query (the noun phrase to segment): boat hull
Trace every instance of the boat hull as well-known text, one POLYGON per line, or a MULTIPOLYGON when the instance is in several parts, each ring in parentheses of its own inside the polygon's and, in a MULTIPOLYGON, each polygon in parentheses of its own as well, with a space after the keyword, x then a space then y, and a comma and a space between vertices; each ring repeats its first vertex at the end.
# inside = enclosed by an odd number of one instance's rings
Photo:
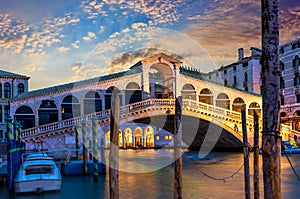
POLYGON ((15 182, 14 185, 14 190, 16 193, 31 192, 35 192, 52 191, 56 191, 61 189, 61 180, 31 180, 29 181, 15 182))

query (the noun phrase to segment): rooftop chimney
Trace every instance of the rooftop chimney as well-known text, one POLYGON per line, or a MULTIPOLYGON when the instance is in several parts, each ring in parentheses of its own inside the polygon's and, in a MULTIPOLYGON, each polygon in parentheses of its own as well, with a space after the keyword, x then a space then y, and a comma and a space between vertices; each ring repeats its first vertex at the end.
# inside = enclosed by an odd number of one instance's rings
POLYGON ((238 51, 238 61, 241 61, 244 57, 244 49, 243 48, 239 48, 238 51))

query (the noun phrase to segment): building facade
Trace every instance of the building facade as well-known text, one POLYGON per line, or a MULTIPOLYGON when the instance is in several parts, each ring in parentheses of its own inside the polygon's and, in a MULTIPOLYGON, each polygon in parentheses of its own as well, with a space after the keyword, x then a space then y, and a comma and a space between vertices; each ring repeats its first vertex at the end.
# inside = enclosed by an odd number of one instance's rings
MULTIPOLYGON (((300 38, 279 46, 280 64, 280 106, 281 104, 280 113, 281 123, 289 125, 295 130, 300 131, 300 38)), ((251 57, 244 57, 243 49, 238 49, 238 61, 229 65, 220 67, 219 69, 205 74, 206 78, 220 83, 252 92, 259 93, 261 92, 261 66, 260 62, 261 54, 261 50, 257 48, 251 47, 251 57)))
POLYGON ((6 130, 6 123, 5 118, 10 115, 10 103, 9 105, 10 100, 17 96, 17 95, 28 92, 28 81, 30 77, 9 72, 1 70, 0 71, 0 137, 5 138, 4 134, 6 130))

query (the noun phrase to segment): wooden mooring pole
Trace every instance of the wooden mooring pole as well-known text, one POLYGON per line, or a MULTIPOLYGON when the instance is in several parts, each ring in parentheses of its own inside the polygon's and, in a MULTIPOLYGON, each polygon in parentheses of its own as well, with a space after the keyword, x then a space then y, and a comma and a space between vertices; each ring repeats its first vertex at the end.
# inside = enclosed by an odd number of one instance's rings
POLYGON ((282 199, 281 186, 281 167, 280 163, 281 149, 281 138, 279 130, 279 121, 278 117, 280 105, 279 85, 280 79, 279 56, 279 16, 278 0, 261 0, 262 8, 262 54, 261 58, 262 70, 261 74, 262 80, 262 94, 263 120, 262 143, 263 170, 264 188, 264 199, 282 199))
POLYGON ((119 197, 119 175, 118 171, 119 163, 119 156, 118 151, 119 149, 118 144, 118 140, 119 134, 118 136, 119 126, 120 105, 120 99, 116 90, 113 90, 112 94, 111 105, 111 112, 110 133, 110 143, 109 164, 109 181, 110 199, 118 199, 119 197))
POLYGON ((254 148, 253 154, 254 152, 254 163, 253 161, 254 169, 254 173, 253 177, 254 183, 253 185, 254 189, 254 199, 259 199, 259 117, 256 111, 254 109, 254 148))
POLYGON ((242 125, 243 141, 243 145, 244 163, 244 175, 245 195, 245 199, 250 199, 250 179, 249 162, 249 156, 248 139, 247 133, 246 118, 246 106, 244 105, 243 104, 241 113, 242 121, 242 125))
POLYGON ((181 199, 182 197, 182 185, 183 187, 182 178, 182 161, 181 152, 182 132, 182 97, 180 96, 176 98, 175 105, 175 109, 174 128, 174 177, 174 199, 181 199))
POLYGON ((98 148, 97 143, 98 145, 97 128, 97 118, 93 117, 92 120, 92 139, 93 149, 92 153, 93 157, 93 177, 94 181, 98 181, 98 148))
POLYGON ((83 152, 83 160, 84 174, 87 175, 88 175, 88 156, 87 141, 87 133, 86 122, 84 121, 81 123, 82 127, 82 140, 83 144, 82 148, 83 152))

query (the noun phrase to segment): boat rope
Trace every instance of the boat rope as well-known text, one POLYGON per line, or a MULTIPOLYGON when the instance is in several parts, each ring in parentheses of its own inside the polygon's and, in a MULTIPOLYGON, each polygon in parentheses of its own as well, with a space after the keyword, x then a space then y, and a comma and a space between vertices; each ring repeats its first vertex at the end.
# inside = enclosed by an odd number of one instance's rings
MULTIPOLYGON (((215 177, 208 174, 201 170, 200 168, 196 167, 197 170, 203 175, 213 180, 219 181, 223 181, 225 184, 226 180, 227 180, 234 177, 237 173, 238 174, 245 165, 248 162, 244 162, 239 168, 230 175, 227 176, 222 178, 215 177)), ((249 162, 250 153, 248 153, 247 161, 248 160, 249 162)))
POLYGON ((300 183, 300 178, 296 171, 289 158, 286 152, 284 151, 286 150, 283 151, 291 167, 293 171, 293 172, 297 178, 300 183))

